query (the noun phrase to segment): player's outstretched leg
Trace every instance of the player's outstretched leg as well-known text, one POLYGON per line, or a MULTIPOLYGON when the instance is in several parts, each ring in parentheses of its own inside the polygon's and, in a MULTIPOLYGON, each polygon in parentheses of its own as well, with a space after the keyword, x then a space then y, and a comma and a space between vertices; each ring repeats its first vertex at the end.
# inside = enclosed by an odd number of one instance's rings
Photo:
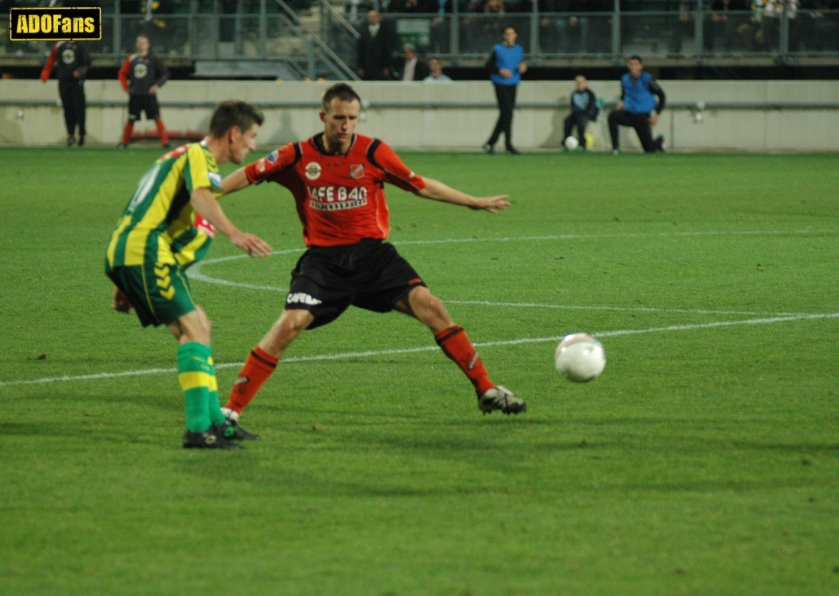
POLYGON ((212 376, 210 382, 210 390, 208 396, 208 408, 210 417, 213 427, 218 434, 229 440, 259 440, 260 436, 247 431, 238 425, 238 418, 227 417, 220 407, 217 381, 214 369, 214 362, 211 356, 209 362, 212 372, 212 376))
POLYGON ((268 332, 251 352, 233 385, 228 402, 222 410, 227 419, 237 425, 240 415, 274 371, 284 351, 302 331, 308 327, 315 318, 310 312, 300 309, 286 309, 268 332))
POLYGON ((456 324, 435 334, 436 341, 446 355, 457 364, 470 380, 477 391, 479 409, 486 414, 498 410, 506 414, 515 414, 526 411, 527 407, 524 401, 503 386, 497 386, 493 384, 482 361, 463 328, 456 324))
POLYGON ((454 323, 440 300, 431 294, 426 286, 416 286, 407 296, 396 303, 396 309, 421 321, 435 334, 435 340, 446 355, 458 365, 473 385, 477 393, 479 409, 486 414, 498 410, 506 414, 516 414, 527 410, 525 402, 508 390, 500 386, 496 386, 488 377, 488 372, 468 336, 461 326, 454 323))

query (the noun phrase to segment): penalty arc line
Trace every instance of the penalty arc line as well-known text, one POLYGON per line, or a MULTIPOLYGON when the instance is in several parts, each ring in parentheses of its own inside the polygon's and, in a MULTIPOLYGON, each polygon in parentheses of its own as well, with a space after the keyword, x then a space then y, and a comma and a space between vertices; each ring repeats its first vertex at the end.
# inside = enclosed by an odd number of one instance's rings
MULTIPOLYGON (((676 325, 638 329, 631 329, 597 332, 590 334, 598 338, 616 337, 641 334, 706 329, 744 325, 761 325, 797 321, 839 318, 839 313, 808 314, 705 323, 676 325)), ((99 373, 84 375, 52 377, 30 380, 8 381, 0 381, 0 387, 5 387, 75 381, 109 379, 178 372, 176 368, 154 368, 142 370, 126 371, 115 373, 99 373)), ((287 358, 282 360, 285 364, 405 354, 436 351, 440 348, 436 345, 410 348, 352 352, 287 358)), ((563 336, 546 337, 486 342, 475 342, 475 347, 479 348, 553 342, 559 341, 563 336)), ((220 370, 230 368, 241 367, 244 362, 215 364, 215 369, 220 370)))

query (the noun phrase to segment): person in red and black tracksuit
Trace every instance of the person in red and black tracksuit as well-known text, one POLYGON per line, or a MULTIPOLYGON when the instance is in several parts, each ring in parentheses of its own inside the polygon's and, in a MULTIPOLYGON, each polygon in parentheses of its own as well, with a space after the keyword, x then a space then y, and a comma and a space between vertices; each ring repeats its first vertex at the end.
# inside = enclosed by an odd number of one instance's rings
POLYGON ((162 146, 168 149, 169 141, 164 124, 160 116, 156 92, 169 79, 169 71, 160 58, 151 53, 149 37, 142 35, 137 37, 136 43, 137 53, 129 56, 123 64, 118 74, 119 79, 123 89, 129 93, 128 119, 124 127, 123 136, 118 148, 124 148, 128 146, 135 121, 139 120, 143 111, 147 119, 154 119, 162 146))
POLYGON ((74 41, 62 41, 55 44, 42 70, 40 77, 43 82, 47 82, 54 67, 59 84, 59 93, 63 108, 66 127, 68 136, 65 146, 70 147, 76 143, 75 134, 77 125, 79 134, 78 145, 84 146, 86 131, 85 126, 86 104, 84 89, 84 82, 90 67, 90 55, 84 44, 74 41))

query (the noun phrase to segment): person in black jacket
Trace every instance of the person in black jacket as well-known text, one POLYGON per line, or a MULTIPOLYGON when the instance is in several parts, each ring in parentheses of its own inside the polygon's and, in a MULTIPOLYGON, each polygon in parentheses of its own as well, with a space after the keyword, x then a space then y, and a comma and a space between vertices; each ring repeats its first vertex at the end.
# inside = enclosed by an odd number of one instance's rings
POLYGON ((575 125, 577 129, 579 141, 579 148, 584 150, 586 146, 585 139, 585 132, 588 121, 596 121, 599 113, 599 108, 596 96, 587 86, 587 78, 582 75, 575 77, 576 89, 570 96, 571 114, 564 121, 564 128, 563 145, 566 138, 570 136, 575 125))
POLYGON ((367 14, 367 25, 359 28, 360 37, 357 43, 357 61, 356 66, 359 76, 364 80, 388 80, 392 78, 391 68, 394 50, 396 46, 396 32, 391 21, 383 20, 379 12, 372 10, 367 14))
POLYGON ((77 125, 79 133, 78 145, 83 146, 85 142, 86 128, 85 130, 86 100, 84 90, 84 82, 90 66, 90 55, 83 43, 72 41, 62 41, 55 44, 40 75, 41 80, 46 83, 49 79, 54 66, 59 84, 59 93, 63 108, 66 128, 68 136, 65 146, 70 147, 76 143, 75 132, 77 125))
POLYGON ((421 59, 417 56, 415 46, 412 44, 408 43, 403 46, 403 58, 398 61, 394 75, 397 80, 401 80, 406 82, 419 81, 423 81, 430 73, 428 65, 421 59))

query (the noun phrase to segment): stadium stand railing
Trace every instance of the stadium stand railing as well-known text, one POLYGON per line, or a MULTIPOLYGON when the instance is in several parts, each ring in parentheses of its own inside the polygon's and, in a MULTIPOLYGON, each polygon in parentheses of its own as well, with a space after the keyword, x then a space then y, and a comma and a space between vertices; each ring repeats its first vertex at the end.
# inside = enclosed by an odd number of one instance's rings
MULTIPOLYGON (((414 43, 420 54, 440 57, 447 65, 480 65, 506 25, 515 25, 528 61, 537 66, 603 66, 622 63, 626 56, 638 53, 649 63, 664 65, 835 65, 839 54, 839 0, 753 0, 753 6, 733 0, 726 6, 745 6, 746 10, 720 10, 718 2, 689 0, 594 0, 571 2, 552 0, 420 0, 411 4, 413 12, 405 12, 406 0, 342 0, 153 0, 105 0, 81 3, 103 7, 103 39, 89 45, 96 65, 118 65, 134 48, 134 39, 142 32, 150 37, 154 50, 172 65, 193 65, 197 76, 222 77, 304 79, 355 79, 355 45, 368 10, 375 8, 395 22, 399 43, 414 43), (503 6, 504 13, 484 11, 487 2, 503 6), (583 11, 554 11, 574 5, 583 11)), ((49 43, 9 41, 5 15, 0 15, 0 65, 35 65, 43 62, 49 43)), ((19 0, 15 5, 40 5, 46 0, 19 0)))

